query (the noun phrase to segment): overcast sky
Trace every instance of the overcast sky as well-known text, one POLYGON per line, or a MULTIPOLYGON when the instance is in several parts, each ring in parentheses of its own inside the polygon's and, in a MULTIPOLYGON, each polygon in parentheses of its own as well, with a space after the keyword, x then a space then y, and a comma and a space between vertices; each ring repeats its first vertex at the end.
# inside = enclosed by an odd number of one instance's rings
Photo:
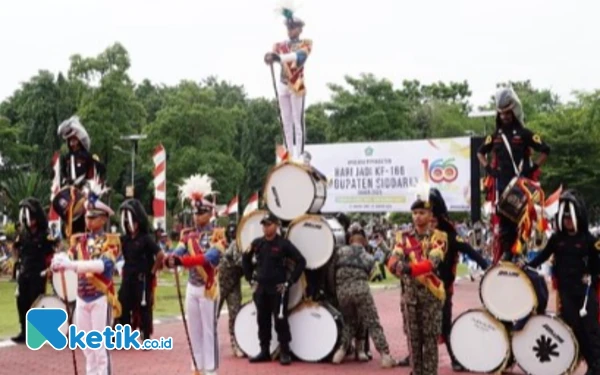
MULTIPOLYGON (((427 0, 413 1, 391 0, 304 0, 298 14, 307 22, 303 36, 313 39, 315 48, 307 63, 308 103, 329 99, 328 82, 341 82, 343 75, 370 72, 399 84, 405 79, 417 79, 423 82, 468 80, 473 92, 472 102, 476 105, 486 104, 498 81, 531 79, 535 86, 551 89, 566 99, 572 90, 592 90, 600 87, 600 1, 594 0, 427 0)), ((282 21, 274 12, 276 1, 267 0, 1 0, 0 5, 0 100, 4 99, 39 70, 66 71, 72 54, 93 56, 118 40, 129 50, 132 60, 131 77, 138 82, 147 77, 154 81, 173 85, 182 79, 199 80, 212 74, 237 84, 243 84, 250 96, 273 96, 270 73, 261 60, 274 42, 284 39, 286 34, 282 21)))

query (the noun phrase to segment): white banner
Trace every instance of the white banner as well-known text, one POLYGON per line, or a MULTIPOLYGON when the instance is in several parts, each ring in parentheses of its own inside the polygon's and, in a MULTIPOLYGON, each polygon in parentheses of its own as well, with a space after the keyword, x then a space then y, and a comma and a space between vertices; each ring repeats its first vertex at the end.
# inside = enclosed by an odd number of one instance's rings
POLYGON ((470 185, 471 181, 470 164, 470 137, 407 141, 324 144, 308 145, 304 148, 312 155, 311 164, 325 175, 329 180, 326 203, 322 212, 408 212, 416 196, 418 184, 427 183, 440 190, 450 211, 461 212, 470 211, 470 185))

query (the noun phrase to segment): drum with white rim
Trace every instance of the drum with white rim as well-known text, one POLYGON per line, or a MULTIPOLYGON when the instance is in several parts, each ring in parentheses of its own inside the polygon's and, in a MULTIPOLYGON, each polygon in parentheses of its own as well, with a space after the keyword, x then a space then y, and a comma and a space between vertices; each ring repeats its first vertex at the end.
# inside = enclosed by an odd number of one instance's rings
POLYGON ((304 296, 304 291, 305 281, 303 275, 300 280, 299 280, 289 288, 289 292, 288 301, 287 307, 288 311, 293 309, 300 304, 304 296))
POLYGON ((66 270, 61 272, 52 272, 52 286, 55 293, 61 300, 65 300, 71 303, 76 301, 78 290, 78 274, 71 270, 66 270), (64 273, 64 279, 62 278, 64 273))
POLYGON ((301 360, 309 362, 318 362, 328 357, 334 351, 341 333, 342 315, 331 306, 327 304, 318 304, 314 302, 305 302, 299 306, 290 314, 289 319, 290 330, 292 339, 290 343, 290 349, 295 356, 301 360))
MULTIPOLYGON (((40 308, 61 309, 67 312, 66 308, 65 303, 55 296, 41 295, 34 302, 30 308, 40 308)), ((67 335, 69 325, 68 320, 60 326, 60 330, 63 334, 67 335)), ((71 316, 72 320, 72 324, 76 324, 75 320, 75 316, 73 313, 71 316)))
POLYGON ((275 215, 282 220, 289 221, 293 220, 302 215, 309 213, 315 214, 319 212, 324 205, 326 200, 327 182, 325 178, 309 166, 287 161, 274 167, 270 172, 268 176, 264 187, 263 194, 268 209, 275 215))
POLYGON ((252 243, 255 239, 263 236, 262 226, 260 223, 263 218, 268 215, 268 211, 264 210, 255 210, 248 214, 243 216, 239 223, 236 235, 236 242, 238 247, 238 251, 245 252, 249 251, 252 243))
POLYGON ((512 342, 513 354, 518 365, 526 374, 535 375, 554 375, 571 374, 576 368, 578 361, 578 343, 571 329, 560 319, 552 315, 536 315, 529 318, 524 328, 520 331, 513 333, 512 342))
POLYGON ((530 316, 537 307, 538 301, 535 289, 528 275, 514 264, 507 262, 500 262, 487 270, 481 280, 479 292, 482 303, 490 314, 501 321, 508 322, 515 322, 530 316))
POLYGON ((342 227, 335 218, 327 218, 317 215, 304 215, 291 222, 287 234, 287 238, 295 245, 305 258, 307 269, 317 269, 325 265, 331 257, 336 247, 345 243, 345 234, 340 232, 335 228, 342 227))
POLYGON ((450 341, 454 356, 458 362, 470 372, 491 373, 501 372, 506 366, 510 358, 511 350, 508 333, 502 323, 498 321, 491 315, 483 310, 473 309, 465 312, 458 316, 453 322, 450 335, 450 341))
MULTIPOLYGON (((257 356, 261 350, 258 335, 257 310, 254 302, 250 301, 242 306, 238 314, 234 323, 234 332, 235 338, 239 347, 246 356, 251 357, 257 356)), ((275 323, 273 320, 271 328, 271 335, 270 352, 272 356, 278 348, 278 343, 277 334, 275 330, 275 323)))

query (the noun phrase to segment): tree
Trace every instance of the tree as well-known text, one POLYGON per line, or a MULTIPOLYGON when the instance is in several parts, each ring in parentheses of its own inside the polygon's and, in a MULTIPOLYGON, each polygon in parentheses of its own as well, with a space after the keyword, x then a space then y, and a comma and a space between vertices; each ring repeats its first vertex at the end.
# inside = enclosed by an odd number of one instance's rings
POLYGON ((49 206, 49 201, 51 189, 51 182, 40 173, 36 172, 22 172, 0 182, 0 191, 2 195, 3 202, 10 217, 14 218, 18 218, 19 204, 23 199, 32 197, 39 199, 43 206, 49 206))

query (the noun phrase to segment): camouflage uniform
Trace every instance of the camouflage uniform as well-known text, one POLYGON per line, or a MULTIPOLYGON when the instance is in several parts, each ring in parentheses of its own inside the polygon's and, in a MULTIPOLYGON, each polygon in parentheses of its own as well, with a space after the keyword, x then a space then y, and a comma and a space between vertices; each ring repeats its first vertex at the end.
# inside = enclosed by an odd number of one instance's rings
POLYGON ((436 230, 421 236, 414 231, 399 234, 394 251, 388 262, 388 267, 391 273, 401 277, 402 293, 402 312, 404 323, 404 331, 407 336, 411 367, 413 375, 438 375, 438 338, 441 333, 442 311, 445 295, 444 285, 435 273, 447 250, 447 235, 443 232, 436 230))
POLYGON ((227 250, 219 265, 219 278, 220 294, 219 313, 225 301, 227 304, 229 319, 229 328, 230 340, 234 353, 238 352, 237 340, 236 342, 234 331, 235 320, 241 307, 242 296, 241 291, 241 279, 243 275, 242 264, 242 257, 240 252, 238 251, 236 242, 234 240, 227 250))
MULTIPOLYGON (((360 245, 352 245, 340 248, 337 254, 338 258, 336 264, 336 281, 337 287, 336 292, 337 298, 344 321, 344 326, 339 351, 345 353, 352 338, 356 336, 359 325, 368 330, 376 348, 385 360, 390 360, 389 355, 390 350, 382 328, 368 282, 370 274, 375 264, 374 258, 360 245)), ((358 351, 364 351, 364 339, 359 345, 358 351)))

